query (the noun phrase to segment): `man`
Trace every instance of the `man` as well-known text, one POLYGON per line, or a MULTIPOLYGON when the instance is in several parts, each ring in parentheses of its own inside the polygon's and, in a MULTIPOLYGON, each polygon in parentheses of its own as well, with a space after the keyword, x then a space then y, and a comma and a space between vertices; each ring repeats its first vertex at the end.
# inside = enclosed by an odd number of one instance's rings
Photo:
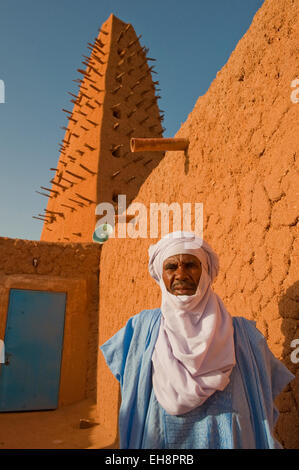
POLYGON ((149 272, 161 288, 162 294, 161 308, 143 311, 131 318, 125 326, 101 347, 107 363, 112 372, 120 383, 122 396, 119 417, 120 448, 210 449, 223 448, 282 448, 281 444, 275 439, 272 433, 278 414, 273 400, 294 377, 282 363, 271 353, 263 336, 255 327, 253 322, 241 317, 231 317, 220 298, 212 290, 211 285, 219 270, 218 257, 204 240, 188 232, 173 232, 149 248, 149 272))

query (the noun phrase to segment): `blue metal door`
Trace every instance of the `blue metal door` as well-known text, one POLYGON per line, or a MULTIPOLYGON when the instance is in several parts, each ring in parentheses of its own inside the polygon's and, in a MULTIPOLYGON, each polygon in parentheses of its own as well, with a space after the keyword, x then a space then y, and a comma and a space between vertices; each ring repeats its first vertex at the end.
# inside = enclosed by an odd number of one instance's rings
POLYGON ((58 402, 65 313, 66 299, 66 294, 41 291, 11 289, 9 303, 5 336, 5 346, 6 364, 0 364, 0 411, 15 411, 53 409, 57 408, 58 402))

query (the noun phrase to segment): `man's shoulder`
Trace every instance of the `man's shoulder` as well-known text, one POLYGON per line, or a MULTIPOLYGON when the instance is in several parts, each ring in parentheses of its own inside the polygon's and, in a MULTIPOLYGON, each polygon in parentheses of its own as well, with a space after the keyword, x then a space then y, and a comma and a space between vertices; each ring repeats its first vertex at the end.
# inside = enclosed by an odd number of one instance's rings
POLYGON ((249 328, 256 328, 256 321, 247 319, 247 318, 240 316, 234 316, 232 317, 233 321, 233 324, 242 325, 249 328))
POLYGON ((140 323, 146 323, 150 324, 159 318, 161 314, 161 310, 160 308, 157 308, 153 309, 144 309, 134 316, 135 321, 137 321, 140 323))
POLYGON ((251 343, 257 345, 266 344, 266 340, 264 336, 261 332, 256 326, 256 320, 250 320, 244 317, 240 316, 233 316, 233 324, 236 337, 243 337, 244 333, 247 336, 251 343))
POLYGON ((158 330, 161 313, 160 307, 153 309, 145 309, 141 311, 130 319, 127 325, 132 333, 132 339, 134 342, 137 338, 137 344, 142 346, 144 340, 147 344, 147 341, 152 339, 153 335, 155 336, 158 330))

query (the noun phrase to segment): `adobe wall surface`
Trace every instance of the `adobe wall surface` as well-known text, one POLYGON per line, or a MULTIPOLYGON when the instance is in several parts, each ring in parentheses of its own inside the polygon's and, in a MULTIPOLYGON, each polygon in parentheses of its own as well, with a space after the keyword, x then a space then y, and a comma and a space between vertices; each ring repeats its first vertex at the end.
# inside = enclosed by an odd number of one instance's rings
POLYGON ((98 351, 98 287, 100 246, 96 244, 58 243, 42 242, 5 238, 0 238, 0 337, 4 339, 8 303, 9 299, 9 289, 14 288, 21 289, 54 291, 67 293, 67 301, 66 310, 59 404, 69 404, 85 397, 96 399, 96 374, 98 351), (37 268, 32 264, 35 257, 38 263, 37 268))
MULTIPOLYGON (((298 220, 298 172, 296 136, 298 132, 298 109, 291 99, 291 83, 297 74, 296 39, 298 35, 298 14, 296 2, 291 0, 267 0, 257 13, 249 30, 238 44, 227 63, 218 73, 207 93, 199 98, 193 110, 176 136, 189 138, 190 144, 187 160, 182 152, 167 152, 165 157, 144 183, 135 200, 149 206, 151 202, 192 202, 204 202, 204 237, 220 257, 220 272, 214 286, 230 313, 255 320, 258 327, 265 336, 274 355, 283 361, 297 377, 277 399, 280 416, 277 427, 278 438, 286 448, 299 447, 299 439, 297 431, 299 398, 298 389, 299 369, 290 359, 292 339, 299 338, 298 319, 298 283, 296 275, 296 256, 298 252, 297 224, 298 220)), ((158 240, 142 239, 111 239, 103 246, 100 267, 100 345, 123 326, 129 317, 146 308, 153 308, 160 305, 160 290, 147 272, 148 246, 158 240)), ((100 355, 98 375, 101 421, 116 434, 118 398, 118 385, 100 355)))

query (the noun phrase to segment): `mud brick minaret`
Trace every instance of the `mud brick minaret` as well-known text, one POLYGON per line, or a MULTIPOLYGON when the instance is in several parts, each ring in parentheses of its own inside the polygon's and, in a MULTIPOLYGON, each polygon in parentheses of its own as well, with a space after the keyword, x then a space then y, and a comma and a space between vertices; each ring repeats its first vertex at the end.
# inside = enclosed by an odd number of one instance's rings
POLYGON ((101 202, 110 202, 117 206, 118 194, 125 194, 127 198, 127 205, 134 199, 145 179, 164 156, 163 152, 147 153, 130 153, 130 137, 161 137, 163 133, 161 122, 163 118, 158 107, 157 84, 152 78, 153 66, 153 59, 146 56, 148 50, 140 45, 139 40, 131 24, 126 24, 112 14, 101 28, 93 44, 87 44, 91 52, 90 57, 84 56, 83 66, 77 70, 81 75, 80 79, 75 80, 79 85, 78 95, 70 93, 73 106, 72 111, 64 110, 68 120, 57 166, 51 169, 50 185, 40 187, 39 193, 48 198, 47 208, 38 217, 45 222, 40 240, 49 241, 62 241, 91 242, 93 231, 99 216, 95 215, 95 206, 101 202))

